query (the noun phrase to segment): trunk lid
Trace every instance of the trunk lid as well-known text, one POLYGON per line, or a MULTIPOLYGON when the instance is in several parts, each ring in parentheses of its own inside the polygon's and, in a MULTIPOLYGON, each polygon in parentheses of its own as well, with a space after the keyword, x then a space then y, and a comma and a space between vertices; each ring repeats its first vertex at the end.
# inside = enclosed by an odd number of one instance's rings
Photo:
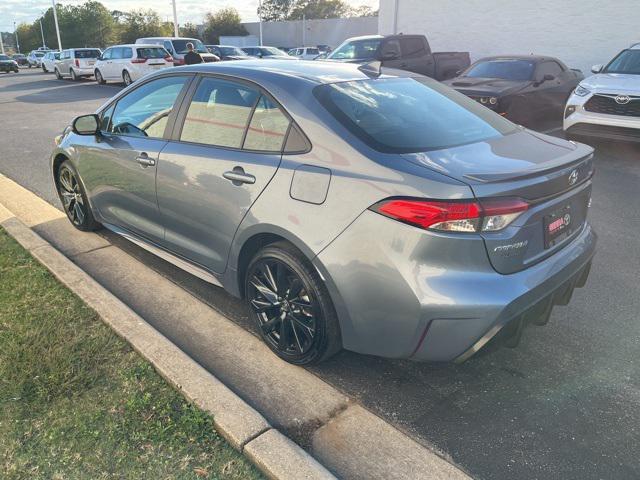
POLYGON ((574 143, 523 129, 514 133, 480 142, 442 150, 404 155, 408 160, 444 174, 468 184, 478 200, 501 197, 517 197, 528 201, 531 207, 502 231, 482 233, 490 260, 496 271, 505 274, 513 273, 528 267, 548 257, 569 243, 584 228, 591 191, 591 178, 593 174, 593 149, 586 145, 574 143))

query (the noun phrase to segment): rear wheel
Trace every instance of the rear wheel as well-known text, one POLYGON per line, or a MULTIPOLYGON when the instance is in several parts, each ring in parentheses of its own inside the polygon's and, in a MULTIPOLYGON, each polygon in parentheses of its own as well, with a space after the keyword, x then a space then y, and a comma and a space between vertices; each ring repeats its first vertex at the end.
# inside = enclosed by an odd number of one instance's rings
POLYGON ((42 69, 44 73, 47 73, 47 69, 45 65, 44 66, 44 62, 42 65, 42 69))
POLYGON ((124 70, 122 75, 125 86, 127 86, 131 85, 132 81, 132 80, 128 71, 124 70))
POLYGON ((70 69, 70 74, 72 82, 73 81, 77 81, 79 78, 76 73, 73 69, 70 69))
POLYGON ((72 224, 78 229, 82 231, 91 231, 99 229, 100 225, 95 219, 92 213, 84 190, 80 182, 77 172, 69 160, 62 163, 58 170, 56 183, 59 197, 63 204, 64 210, 72 224))
POLYGON ((101 85, 105 84, 106 82, 103 77, 101 73, 97 68, 95 71, 95 78, 97 83, 101 85))
POLYGON ((250 263, 246 273, 245 286, 246 297, 251 314, 265 343, 279 356, 288 362, 300 365, 317 363, 335 354, 341 347, 340 331, 336 313, 326 287, 317 272, 303 254, 288 243, 280 242, 268 246, 259 251, 250 263))

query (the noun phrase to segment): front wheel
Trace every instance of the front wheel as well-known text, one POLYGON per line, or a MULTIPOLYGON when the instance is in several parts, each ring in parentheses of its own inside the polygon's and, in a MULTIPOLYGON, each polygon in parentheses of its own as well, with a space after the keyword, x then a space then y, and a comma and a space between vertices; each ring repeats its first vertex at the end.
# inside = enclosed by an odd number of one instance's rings
POLYGON ((103 77, 100 71, 96 69, 95 72, 95 78, 97 83, 101 85, 105 84, 106 82, 103 77))
POLYGON ((245 291, 250 313, 256 324, 263 340, 278 356, 291 363, 301 365, 317 363, 328 358, 341 349, 341 339, 339 325, 333 304, 325 285, 317 272, 303 254, 288 243, 279 242, 268 246, 259 251, 249 264, 245 279, 245 291))
POLYGON ((91 231, 99 229, 100 225, 95 219, 89 206, 86 194, 78 176, 77 172, 69 160, 62 163, 58 170, 56 183, 59 197, 63 205, 64 210, 72 224, 78 229, 82 231, 91 231))
POLYGON ((54 71, 55 75, 58 80, 62 80, 62 76, 57 68, 55 68, 54 71))

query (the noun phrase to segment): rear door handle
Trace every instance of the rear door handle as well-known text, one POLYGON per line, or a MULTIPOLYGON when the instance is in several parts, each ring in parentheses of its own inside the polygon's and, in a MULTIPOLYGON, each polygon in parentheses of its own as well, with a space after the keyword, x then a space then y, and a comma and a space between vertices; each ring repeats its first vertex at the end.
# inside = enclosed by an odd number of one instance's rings
POLYGON ((151 166, 155 166, 156 163, 154 158, 149 158, 147 154, 143 153, 136 157, 136 161, 142 166, 145 168, 151 166))
POLYGON ((244 184, 255 184, 256 180, 255 176, 245 173, 243 167, 234 167, 233 171, 228 171, 223 173, 223 177, 228 180, 232 181, 233 184, 237 186, 244 184))

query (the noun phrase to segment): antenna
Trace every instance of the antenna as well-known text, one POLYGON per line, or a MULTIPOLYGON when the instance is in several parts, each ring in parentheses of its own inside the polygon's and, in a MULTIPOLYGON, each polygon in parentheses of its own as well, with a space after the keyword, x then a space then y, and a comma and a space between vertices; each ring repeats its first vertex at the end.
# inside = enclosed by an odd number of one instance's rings
POLYGON ((381 74, 381 69, 382 65, 381 61, 376 60, 361 65, 357 69, 371 78, 378 78, 381 74))

